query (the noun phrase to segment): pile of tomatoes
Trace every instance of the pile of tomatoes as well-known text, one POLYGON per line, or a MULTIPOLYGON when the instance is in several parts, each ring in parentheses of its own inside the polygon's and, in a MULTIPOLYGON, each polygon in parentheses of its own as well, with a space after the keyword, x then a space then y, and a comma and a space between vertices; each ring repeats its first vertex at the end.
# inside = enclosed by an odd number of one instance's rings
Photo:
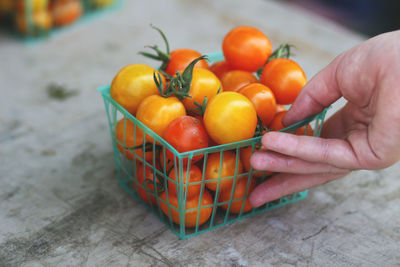
MULTIPOLYGON (((246 140, 261 135, 268 130, 279 130, 283 128, 282 119, 286 111, 285 105, 291 105, 308 80, 298 63, 290 59, 290 45, 282 45, 274 51, 267 36, 258 29, 248 26, 239 26, 228 32, 222 42, 223 61, 215 62, 210 65, 205 56, 193 49, 178 49, 170 51, 167 39, 161 30, 153 26, 161 35, 165 42, 166 51, 162 51, 157 45, 149 46, 153 53, 139 52, 144 56, 161 61, 161 66, 157 69, 144 64, 132 64, 121 69, 111 83, 110 96, 128 112, 168 143, 177 151, 181 153, 246 140)), ((254 150, 254 146, 243 147, 239 150, 221 150, 215 153, 197 154, 190 158, 181 161, 183 173, 179 171, 179 164, 176 154, 157 141, 147 132, 130 120, 125 118, 116 123, 115 136, 118 148, 128 159, 137 161, 134 177, 134 190, 147 204, 159 205, 164 214, 177 224, 181 224, 178 210, 181 204, 185 206, 185 227, 192 227, 203 224, 208 220, 216 206, 233 214, 246 213, 252 209, 247 197, 256 185, 259 177, 266 174, 262 172, 257 172, 252 176, 244 175, 250 171, 250 156, 254 150), (185 203, 179 203, 180 188, 184 188, 185 203)), ((305 127, 296 130, 296 134, 306 134, 305 127)), ((312 129, 308 125, 307 134, 312 135, 312 129)))
POLYGON ((14 24, 19 33, 26 35, 30 35, 37 36, 47 34, 53 27, 60 27, 72 24, 83 15, 83 13, 89 9, 95 9, 104 7, 112 4, 116 0, 2 0, 0 3, 0 18, 7 20, 14 24))

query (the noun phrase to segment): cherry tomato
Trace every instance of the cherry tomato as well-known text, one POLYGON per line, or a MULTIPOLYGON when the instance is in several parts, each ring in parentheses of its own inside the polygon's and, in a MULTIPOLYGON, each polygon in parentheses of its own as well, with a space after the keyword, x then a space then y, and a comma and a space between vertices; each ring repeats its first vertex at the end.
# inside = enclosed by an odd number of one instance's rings
POLYGON ((157 193, 161 193, 164 189, 162 184, 157 178, 153 171, 153 169, 146 165, 144 171, 143 164, 138 164, 136 167, 136 175, 134 178, 133 184, 135 192, 148 204, 156 205, 156 197, 157 193), (157 191, 156 189, 157 186, 157 191))
MULTIPOLYGON (((268 127, 269 129, 277 131, 282 129, 287 128, 282 124, 282 120, 285 115, 287 112, 288 111, 284 111, 276 114, 274 118, 271 122, 268 127)), ((310 124, 308 124, 306 128, 306 126, 303 126, 295 130, 295 134, 300 135, 306 135, 306 132, 308 136, 313 136, 314 133, 312 128, 310 124)))
MULTIPOLYGON (((182 174, 184 187, 186 184, 188 189, 187 195, 187 199, 190 199, 198 195, 199 195, 201 189, 202 173, 199 167, 195 165, 191 165, 189 173, 187 171, 187 166, 183 167, 183 172, 182 174)), ((179 174, 179 168, 173 168, 168 176, 174 181, 168 180, 168 189, 170 194, 176 195, 179 190, 180 175, 179 174)), ((184 190, 184 194, 186 193, 184 190)))
POLYGON ((210 70, 221 80, 224 75, 228 72, 232 70, 232 69, 229 65, 224 59, 223 61, 219 61, 214 63, 210 66, 210 70))
MULTIPOLYGON (((208 142, 209 138, 205 129, 201 121, 191 116, 183 116, 175 119, 168 125, 163 134, 164 141, 166 141, 180 153, 204 148, 208 147, 208 142)), ((170 150, 166 150, 166 155, 169 160, 174 160, 174 156, 170 150)), ((193 163, 198 161, 202 159, 203 155, 197 155, 192 158, 193 163)), ((189 159, 185 159, 184 162, 187 163, 189 159)))
POLYGON ((199 68, 195 67, 193 70, 193 74, 189 93, 190 97, 186 97, 182 102, 185 106, 187 110, 193 110, 197 107, 194 103, 196 102, 201 105, 205 97, 209 100, 216 95, 221 88, 221 83, 219 79, 210 71, 203 68, 199 68))
POLYGON ((254 74, 250 72, 239 70, 234 70, 228 72, 223 76, 221 80, 224 91, 237 91, 243 87, 251 83, 255 83, 259 81, 258 80, 254 74))
POLYGON ((205 127, 210 137, 218 144, 225 144, 253 138, 257 124, 257 115, 253 104, 244 96, 236 92, 222 92, 211 99, 206 108, 203 119, 205 127))
MULTIPOLYGON (((117 123, 115 131, 116 139, 118 140, 117 145, 118 149, 130 160, 133 160, 133 153, 142 158, 143 158, 143 151, 142 147, 143 141, 143 136, 144 132, 138 127, 136 127, 136 134, 135 131, 135 127, 133 123, 129 120, 122 119, 117 123), (140 148, 134 149, 134 147, 137 147, 140 146, 140 148), (125 128, 125 134, 123 133, 125 128)), ((153 162, 153 155, 152 146, 150 146, 149 151, 145 152, 145 161, 149 162, 153 162)), ((146 135, 145 143, 146 141, 147 143, 150 136, 146 135)))
POLYGON ((59 26, 63 26, 68 25, 74 22, 83 15, 83 8, 82 4, 80 0, 57 0, 51 2, 50 9, 52 14, 54 25, 59 26))
POLYGON ((224 56, 226 60, 233 69, 245 70, 251 72, 255 72, 265 64, 272 52, 272 48, 271 43, 267 36, 257 29, 249 26, 240 26, 231 30, 224 38, 222 47, 224 56))
MULTIPOLYGON (((168 97, 166 98, 159 95, 152 95, 145 98, 140 104, 137 109, 136 118, 160 136, 162 136, 169 123, 175 119, 181 116, 185 116, 186 112, 183 104, 175 97, 168 97)), ((149 138, 151 142, 154 139, 149 138)))
POLYGON ((308 81, 305 74, 301 67, 294 61, 290 59, 284 58, 278 58, 272 60, 266 64, 263 70, 260 78, 260 82, 265 85, 269 87, 273 92, 275 96, 277 103, 287 105, 293 103, 297 96, 308 81))
MULTIPOLYGON (((149 66, 142 64, 133 64, 125 67, 120 70, 111 83, 110 92, 112 98, 130 113, 135 116, 138 107, 142 100, 151 95, 159 94, 156 84, 154 81, 153 76, 154 72, 158 73, 155 69, 149 66)), ((161 76, 165 85, 165 78, 161 75, 161 76)))
MULTIPOLYGON (((213 204, 213 200, 210 192, 205 189, 204 188, 202 197, 200 201, 200 206, 198 210, 200 195, 196 195, 195 197, 186 200, 185 215, 185 227, 195 227, 198 219, 198 225, 202 225, 208 220, 211 215, 213 208, 211 205, 213 204)), ((180 224, 179 204, 178 197, 173 194, 168 194, 168 201, 166 191, 160 194, 160 198, 166 202, 159 201, 162 212, 168 217, 170 216, 168 210, 170 210, 171 216, 172 221, 178 224, 180 224), (169 204, 170 208, 167 208, 169 204)))
MULTIPOLYGON (((249 187, 246 195, 246 189, 248 181, 248 177, 243 177, 238 179, 237 179, 235 184, 235 188, 233 189, 232 187, 226 190, 221 192, 218 199, 219 203, 228 202, 230 201, 232 192, 234 190, 232 200, 229 212, 236 214, 240 213, 243 204, 244 206, 242 213, 248 212, 253 208, 248 200, 248 196, 253 190, 256 184, 255 180, 251 178, 250 182, 249 187)), ((229 206, 229 203, 227 203, 220 206, 222 209, 227 210, 229 206)))
POLYGON ((242 94, 248 98, 252 102, 259 117, 264 125, 268 125, 273 119, 276 112, 276 101, 274 95, 270 89, 264 85, 259 83, 252 83, 241 88, 238 92, 242 94))
POLYGON ((221 158, 221 153, 219 152, 213 153, 208 155, 205 174, 206 183, 206 187, 212 191, 216 191, 219 183, 219 191, 225 190, 231 186, 234 180, 235 170, 237 175, 243 173, 243 167, 242 163, 240 159, 236 159, 236 153, 229 151, 224 151, 222 159, 221 158))
MULTIPOLYGON (((202 54, 195 50, 191 49, 178 49, 171 51, 170 55, 169 53, 170 59, 164 71, 168 74, 172 76, 174 76, 175 75, 177 71, 182 71, 195 59, 202 56, 202 54)), ((206 60, 202 60, 198 62, 197 62, 195 66, 201 68, 209 69, 209 66, 206 60)))

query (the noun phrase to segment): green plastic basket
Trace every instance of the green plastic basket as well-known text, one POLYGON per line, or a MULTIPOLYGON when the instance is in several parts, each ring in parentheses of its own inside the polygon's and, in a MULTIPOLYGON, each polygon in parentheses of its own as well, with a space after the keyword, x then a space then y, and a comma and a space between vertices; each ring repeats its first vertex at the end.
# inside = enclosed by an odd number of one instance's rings
MULTIPOLYGON (((238 165, 242 148, 251 146, 252 152, 259 146, 261 137, 224 145, 215 146, 183 153, 177 151, 163 139, 129 113, 110 97, 110 86, 105 86, 98 89, 104 100, 112 142, 115 162, 119 184, 130 194, 147 207, 181 239, 188 238, 234 222, 247 217, 295 202, 307 197, 308 190, 299 192, 265 204, 260 207, 251 209, 248 213, 243 212, 245 204, 244 198, 247 198, 251 180, 254 174, 263 174, 261 178, 257 178, 258 184, 268 178, 265 172, 257 171, 251 168, 246 172, 238 173, 238 165), (212 193, 213 197, 212 203, 205 205, 199 205, 205 191, 206 176, 205 171, 209 155, 213 153, 220 153, 220 170, 223 162, 224 151, 232 151, 236 153, 235 175, 228 177, 222 177, 220 172, 218 179, 214 179, 217 183, 217 190, 212 193), (174 157, 172 164, 175 170, 175 175, 183 176, 184 168, 189 173, 194 156, 203 155, 203 160, 199 163, 195 163, 202 169, 202 178, 200 182, 184 183, 182 178, 177 183, 167 175, 171 168, 169 162, 157 158, 166 159, 166 151, 171 151, 174 157), (186 209, 187 197, 187 187, 201 184, 200 196, 194 208, 186 209), (225 179, 233 179, 233 184, 229 200, 222 202, 218 201, 220 182, 225 179), (238 178, 247 179, 245 195, 240 198, 232 199, 238 178), (136 149, 140 148, 140 152, 133 152, 132 144, 126 146, 128 124, 133 125, 131 131, 135 145, 137 140, 141 145, 135 147, 136 149), (169 202, 170 190, 168 186, 168 181, 177 188, 178 208, 169 202), (146 177, 146 172, 157 177, 158 181, 146 182, 142 185, 138 178, 138 170, 146 177), (195 214, 196 221, 195 226, 185 227, 185 214, 190 213, 195 214), (207 210, 212 212, 208 220, 201 225, 199 224, 200 212, 207 210), (120 120, 123 125, 123 141, 116 138, 116 125, 120 120), (242 201, 240 212, 236 214, 230 212, 233 203, 242 201), (163 184, 166 196, 165 200, 158 196, 161 190, 159 184, 163 184), (174 223, 172 213, 179 217, 180 224, 174 223), (160 206, 167 207, 168 212, 164 214, 160 206), (139 137, 140 141, 136 139, 140 131, 145 132, 139 137), (153 137, 150 142, 146 136, 153 137), (183 168, 185 160, 188 164, 183 168), (225 204, 225 209, 220 208, 225 204)), ((280 131, 294 132, 301 127, 311 125, 314 130, 314 136, 319 136, 323 123, 326 111, 306 119, 280 131)), ((221 52, 207 55, 212 63, 224 59, 221 52)))

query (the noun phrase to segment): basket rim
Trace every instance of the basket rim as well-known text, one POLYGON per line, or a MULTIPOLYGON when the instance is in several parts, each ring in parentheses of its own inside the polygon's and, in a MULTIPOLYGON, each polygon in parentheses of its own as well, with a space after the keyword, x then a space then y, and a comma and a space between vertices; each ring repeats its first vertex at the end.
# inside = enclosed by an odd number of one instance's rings
MULTIPOLYGON (((111 98, 110 93, 110 84, 97 88, 105 100, 109 101, 120 110, 123 115, 133 122, 137 124, 150 134, 152 135, 153 139, 158 141, 162 145, 167 147, 178 159, 189 158, 189 159, 197 155, 208 153, 219 152, 233 149, 237 149, 239 147, 244 147, 256 144, 261 142, 262 136, 252 138, 231 143, 219 145, 214 146, 200 149, 193 150, 185 152, 179 152, 164 139, 140 121, 134 116, 113 99, 111 98)), ((279 132, 289 132, 294 130, 307 124, 313 120, 318 116, 325 116, 325 114, 330 107, 328 107, 321 112, 314 115, 308 117, 298 122, 278 131, 279 132)))

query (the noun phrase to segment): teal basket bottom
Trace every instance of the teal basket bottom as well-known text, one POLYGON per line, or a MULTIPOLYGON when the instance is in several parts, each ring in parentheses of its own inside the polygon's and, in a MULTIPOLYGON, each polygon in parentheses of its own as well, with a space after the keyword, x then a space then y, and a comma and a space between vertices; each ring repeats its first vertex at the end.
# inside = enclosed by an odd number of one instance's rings
MULTIPOLYGON (((216 146, 183 153, 178 152, 162 138, 156 134, 123 108, 110 97, 110 86, 105 86, 98 89, 102 95, 108 120, 114 154, 114 158, 118 181, 122 188, 144 205, 181 239, 188 238, 235 222, 248 217, 307 198, 308 190, 289 195, 255 208, 246 206, 248 196, 255 183, 259 184, 269 178, 268 173, 254 170, 250 167, 247 169, 240 167, 246 159, 244 151, 250 147, 252 152, 259 149, 260 137, 229 144, 216 146), (210 178, 210 174, 206 171, 211 158, 218 158, 219 170, 224 166, 224 159, 228 160, 228 154, 232 155, 235 167, 231 169, 231 176, 223 176, 220 171, 217 177, 210 178), (195 167, 200 170, 199 180, 183 182, 184 172, 189 173, 195 167), (193 205, 191 200, 188 196, 188 189, 196 186, 201 188, 193 205), (236 197, 236 188, 240 188, 245 183, 245 190, 240 197, 236 197), (227 179, 233 183, 228 189, 220 190, 227 179), (204 204, 202 200, 211 195, 211 201, 204 204), (183 179, 175 179, 170 176, 172 172, 183 179), (216 183, 217 187, 212 190, 208 183, 216 183), (174 158, 170 161, 166 160, 167 152, 174 158), (193 215, 195 219, 191 222, 185 220, 193 215), (205 211, 209 212, 203 221, 202 215, 205 211), (227 193, 228 198, 223 199, 221 195, 227 193), (194 162, 199 156, 203 157, 200 161, 194 162), (176 203, 172 200, 176 193, 176 203)), ((326 110, 280 131, 295 133, 300 128, 316 136, 320 135, 326 110), (312 127, 312 132, 308 127, 312 127)), ((209 59, 213 62, 223 59, 222 53, 209 54, 209 59)))
POLYGON ((308 190, 303 191, 287 196, 283 197, 278 200, 271 202, 265 204, 260 207, 254 209, 250 212, 243 214, 240 216, 230 216, 224 221, 225 213, 217 210, 216 218, 214 222, 209 222, 202 226, 197 230, 193 228, 186 228, 183 232, 180 228, 179 225, 170 223, 164 214, 160 213, 160 211, 144 202, 142 198, 139 197, 133 188, 133 182, 131 177, 125 176, 120 172, 118 175, 118 181, 121 187, 138 201, 143 204, 146 208, 162 221, 167 227, 181 239, 186 239, 203 233, 214 229, 228 225, 245 218, 268 211, 277 208, 299 201, 306 198, 308 194, 308 190))

